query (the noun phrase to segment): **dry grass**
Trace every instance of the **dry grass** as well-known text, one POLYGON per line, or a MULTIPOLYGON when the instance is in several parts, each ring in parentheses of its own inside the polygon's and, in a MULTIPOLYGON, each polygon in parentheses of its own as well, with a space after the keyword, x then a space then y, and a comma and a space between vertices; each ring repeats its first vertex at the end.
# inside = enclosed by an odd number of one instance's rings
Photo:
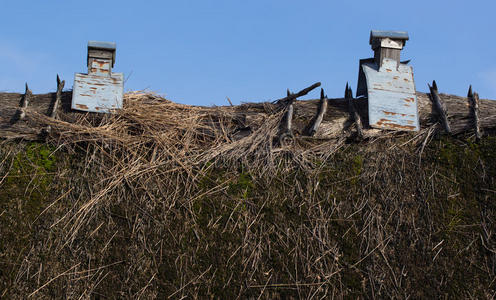
MULTIPOLYGON (((28 223, 16 229, 28 237, 19 248, 18 257, 4 248, 1 253, 12 262, 4 276, 4 295, 37 298, 64 297, 77 299, 102 298, 284 298, 318 299, 336 297, 396 298, 449 296, 454 297, 494 297, 496 255, 494 237, 494 168, 492 152, 481 146, 457 140, 440 142, 433 126, 415 134, 391 134, 361 142, 350 141, 353 132, 343 132, 342 137, 328 140, 297 138, 294 144, 281 147, 276 142, 283 111, 260 105, 242 108, 264 113, 249 134, 242 134, 243 124, 236 107, 195 107, 177 104, 151 94, 126 94, 126 109, 115 115, 82 114, 70 122, 34 115, 37 121, 51 127, 49 140, 58 159, 57 172, 39 174, 44 180, 32 180, 22 186, 22 192, 15 191, 16 205, 1 207, 10 216, 27 216, 28 223), (38 192, 49 200, 30 212, 26 195, 38 192), (443 143, 474 153, 474 157, 443 150, 443 143), (436 150, 454 157, 437 157, 436 150)), ((2 160, 2 178, 12 178, 16 154, 15 150, 2 160)))

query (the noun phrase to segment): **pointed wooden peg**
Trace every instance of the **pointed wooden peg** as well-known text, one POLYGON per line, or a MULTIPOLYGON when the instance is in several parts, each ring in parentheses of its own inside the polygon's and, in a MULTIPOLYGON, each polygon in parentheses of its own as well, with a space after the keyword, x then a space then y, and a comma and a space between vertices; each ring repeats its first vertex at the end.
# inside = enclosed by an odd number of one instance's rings
POLYGON ((348 98, 353 98, 353 93, 351 87, 349 87, 348 90, 348 98))
POLYGON ((440 121, 444 128, 446 133, 451 134, 451 129, 448 121, 447 116, 446 108, 439 95, 436 82, 434 80, 432 86, 428 85, 430 90, 430 96, 431 100, 433 103, 433 107, 439 116, 440 121))
POLYGON ((287 109, 283 119, 284 122, 282 124, 281 132, 279 136, 279 144, 282 146, 288 146, 292 144, 294 140, 294 136, 292 130, 292 121, 294 109, 292 101, 291 100, 288 106, 287 104, 287 109))
POLYGON ((65 80, 61 80, 58 74, 57 74, 56 78, 57 84, 57 91, 60 90, 62 90, 65 84, 65 80))
POLYGON ((313 136, 317 131, 321 124, 323 120, 323 118, 327 111, 328 102, 327 97, 324 95, 324 91, 322 87, 321 89, 319 105, 316 115, 313 120, 312 124, 308 129, 307 133, 309 136, 313 136))
POLYGON ((350 88, 348 83, 347 82, 345 94, 345 97, 348 101, 348 106, 350 117, 354 124, 356 128, 358 137, 360 139, 364 138, 363 137, 363 128, 360 117, 355 106, 352 89, 350 88))
POLYGON ((344 96, 346 98, 348 98, 348 91, 349 87, 348 82, 346 84, 344 96))
POLYGON ((23 108, 27 108, 28 105, 32 95, 32 91, 29 88, 27 82, 25 85, 25 93, 22 105, 23 108))
POLYGON ((478 139, 479 141, 482 136, 480 128, 479 111, 479 97, 478 93, 474 92, 472 92, 472 87, 470 86, 468 94, 468 99, 470 106, 471 115, 473 119, 473 123, 474 131, 477 141, 478 139))
POLYGON ((472 86, 471 84, 469 87, 469 88, 467 96, 469 98, 473 97, 472 86))
POLYGON ((438 91, 438 89, 437 84, 435 80, 433 80, 432 87, 437 93, 438 91))
POLYGON ((55 100, 52 107, 50 115, 50 117, 55 118, 57 117, 57 112, 59 105, 61 101, 62 91, 64 87, 65 83, 65 81, 63 80, 61 81, 59 76, 58 73, 56 78, 57 82, 57 88, 55 100))
POLYGON ((32 96, 32 93, 28 86, 27 81, 25 84, 25 93, 23 97, 22 102, 18 111, 19 119, 22 120, 24 119, 26 115, 26 111, 25 111, 28 106, 30 100, 32 96))

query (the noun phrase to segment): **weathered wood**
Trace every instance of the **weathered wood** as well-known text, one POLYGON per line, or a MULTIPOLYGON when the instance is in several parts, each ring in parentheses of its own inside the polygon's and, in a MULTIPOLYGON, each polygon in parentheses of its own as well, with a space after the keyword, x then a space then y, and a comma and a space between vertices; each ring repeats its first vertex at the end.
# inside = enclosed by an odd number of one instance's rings
POLYGON ((285 116, 285 125, 284 127, 286 132, 292 133, 291 132, 292 122, 294 107, 293 108, 293 103, 296 98, 291 98, 292 94, 288 88, 287 93, 287 97, 289 100, 287 110, 285 116))
POLYGON ((291 132, 292 126, 292 121, 294 109, 293 103, 292 103, 288 105, 287 111, 285 115, 285 120, 286 118, 285 124, 285 128, 287 132, 291 132))
POLYGON ((50 117, 55 118, 57 117, 57 111, 61 100, 62 90, 63 89, 65 84, 65 80, 61 81, 58 74, 56 79, 57 81, 57 88, 55 100, 50 114, 50 117))
MULTIPOLYGON (((473 127, 473 120, 469 109, 468 108, 467 98, 448 94, 440 94, 447 109, 451 121, 450 128, 453 134, 465 132, 473 127)), ((481 129, 488 128, 496 128, 496 101, 485 99, 479 99, 479 120, 481 129)), ((429 94, 419 93, 418 91, 417 96, 419 100, 419 110, 420 122, 423 127, 430 125, 433 117, 437 115, 429 94)))
POLYGON ((348 107, 351 120, 352 120, 355 125, 357 132, 358 137, 361 139, 363 138, 363 128, 361 120, 354 103, 353 94, 351 89, 347 82, 345 90, 345 99, 347 99, 348 103, 348 107))
POLYGON ((308 135, 310 136, 314 136, 320 126, 322 122, 323 118, 327 111, 328 101, 327 96, 324 95, 324 91, 325 90, 321 89, 319 104, 319 109, 318 107, 317 113, 313 121, 313 122, 308 131, 308 135))
POLYGON ((446 133, 451 134, 452 132, 447 117, 447 112, 446 107, 441 99, 439 95, 437 85, 435 81, 434 80, 432 86, 428 84, 430 91, 431 99, 433 102, 435 109, 437 112, 439 116, 440 121, 443 126, 446 133))
POLYGON ((473 93, 472 90, 472 86, 470 86, 469 89, 467 97, 469 101, 470 105, 471 113, 473 120, 473 125, 476 138, 478 140, 481 138, 481 134, 479 118, 479 98, 478 93, 473 93))
MULTIPOLYGON (((42 139, 40 132, 44 129, 43 125, 33 121, 31 117, 33 112, 45 115, 50 113, 55 93, 41 94, 35 94, 29 93, 28 96, 29 105, 24 109, 26 113, 24 121, 17 121, 24 101, 24 94, 12 93, 0 93, 0 139, 22 139, 35 141, 42 139), (18 106, 21 102, 21 107, 18 106)), ((83 114, 74 111, 70 111, 70 107, 72 92, 62 92, 59 115, 63 115, 63 120, 70 122, 74 122, 78 116, 83 114)))
POLYGON ((18 111, 19 119, 21 120, 25 119, 26 115, 26 109, 28 106, 30 99, 32 96, 32 92, 29 88, 27 82, 25 85, 25 93, 23 97, 20 110, 18 111))
POLYGON ((287 92, 287 97, 289 100, 286 106, 286 113, 284 114, 282 126, 281 130, 281 134, 279 136, 279 144, 282 145, 287 145, 293 142, 294 138, 292 130, 292 124, 294 109, 293 103, 296 98, 292 97, 293 94, 288 89, 287 92))
MULTIPOLYGON (((50 114, 55 93, 41 94, 33 94, 30 99, 25 121, 12 123, 12 119, 16 114, 25 94, 13 93, 0 93, 0 139, 21 138, 27 140, 40 140, 40 132, 45 127, 30 118, 30 111, 45 115, 50 114)), ((242 131, 245 135, 238 135, 241 137, 254 132, 275 112, 281 110, 281 105, 268 102, 258 102, 224 107, 222 109, 233 115, 235 119, 239 121, 239 128, 234 130, 242 131)), ((344 131, 353 125, 350 121, 349 102, 346 98, 332 98, 328 100, 328 107, 315 137, 327 139, 341 137, 344 131)), ((439 94, 448 110, 451 123, 450 127, 453 135, 473 130, 473 119, 467 98, 446 94, 439 94)), ((319 106, 319 99, 314 100, 294 100, 291 129, 294 134, 303 133, 308 126, 311 119, 315 117, 315 113, 319 106)), ((71 110, 72 91, 62 91, 61 100, 57 114, 59 119, 71 123, 78 122, 80 118, 101 117, 97 114, 88 116, 87 113, 71 110)), ((496 129, 496 101, 484 99, 479 99, 479 122, 481 131, 496 129)), ((436 110, 429 94, 417 92, 419 120, 422 128, 431 126, 437 115, 436 110)), ((367 98, 354 98, 353 102, 363 125, 368 124, 367 111, 367 98)), ((381 134, 381 130, 370 130, 363 127, 364 137, 381 134)), ((211 113, 213 109, 207 108, 206 113, 211 113)))
POLYGON ((314 89, 320 86, 321 84, 322 83, 318 82, 314 84, 294 94, 288 92, 288 96, 274 101, 271 103, 282 103, 291 101, 296 99, 307 94, 314 89))
POLYGON ((379 47, 374 53, 374 58, 376 62, 379 66, 382 66, 382 63, 385 58, 388 58, 394 60, 398 63, 400 62, 401 49, 397 49, 385 48, 379 47))

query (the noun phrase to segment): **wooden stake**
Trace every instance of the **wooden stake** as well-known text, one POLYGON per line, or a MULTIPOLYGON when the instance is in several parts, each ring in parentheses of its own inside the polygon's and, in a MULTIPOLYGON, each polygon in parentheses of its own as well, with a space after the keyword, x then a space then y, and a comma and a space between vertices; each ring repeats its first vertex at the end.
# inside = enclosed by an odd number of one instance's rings
POLYGON ((325 90, 321 89, 320 100, 318 110, 312 126, 310 128, 308 132, 309 135, 312 136, 316 133, 320 125, 327 110, 328 102, 328 100, 326 96, 324 96, 324 91, 325 90))
POLYGON ((288 88, 287 95, 287 97, 276 100, 271 103, 273 103, 290 102, 288 101, 294 100, 299 97, 303 96, 307 94, 314 89, 320 86, 321 84, 322 83, 318 82, 314 84, 294 94, 290 93, 288 88))
POLYGON ((65 84, 65 81, 61 81, 58 74, 57 75, 57 85, 56 98, 51 111, 50 117, 55 118, 57 117, 57 111, 59 104, 61 101, 61 94, 65 84))
POLYGON ((286 127, 285 125, 286 131, 291 132, 292 126, 292 120, 294 109, 293 103, 290 103, 287 110, 285 117, 286 115, 286 127))
POLYGON ((357 133, 359 138, 362 139, 363 137, 363 128, 360 117, 355 106, 353 98, 353 93, 347 82, 345 90, 345 97, 348 101, 348 107, 350 115, 351 118, 356 127, 357 133))
POLYGON ((26 114, 26 108, 27 108, 32 96, 32 92, 29 88, 27 82, 25 85, 25 92, 24 96, 22 100, 21 108, 19 110, 19 119, 22 120, 25 118, 26 114))
POLYGON ((288 102, 287 110, 285 116, 285 127, 284 125, 285 132, 289 132, 291 133, 292 122, 292 118, 294 109, 293 104, 295 98, 290 97, 293 95, 288 88, 287 93, 287 98, 290 99, 289 104, 288 102))
POLYGON ((428 85, 430 90, 430 97, 434 107, 439 116, 441 122, 444 128, 446 133, 451 134, 451 129, 449 123, 447 119, 446 108, 439 95, 437 85, 434 79, 432 86, 428 85))
POLYGON ((295 96, 288 89, 287 92, 287 99, 289 99, 286 112, 284 116, 284 121, 283 125, 281 129, 281 134, 279 137, 279 144, 283 146, 291 144, 293 142, 294 138, 292 131, 292 119, 294 110, 293 103, 296 98, 292 96, 295 96))
POLYGON ((480 140, 481 136, 480 124, 479 119, 479 98, 478 93, 473 93, 472 90, 472 86, 470 85, 467 97, 469 101, 471 112, 471 114, 473 118, 473 123, 475 134, 477 140, 480 140))

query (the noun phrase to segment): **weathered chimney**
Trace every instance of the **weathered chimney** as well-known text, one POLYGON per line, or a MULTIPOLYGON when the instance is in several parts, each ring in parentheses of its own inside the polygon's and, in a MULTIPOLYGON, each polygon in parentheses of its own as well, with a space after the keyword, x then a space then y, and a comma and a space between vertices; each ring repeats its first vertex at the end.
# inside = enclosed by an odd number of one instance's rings
POLYGON ((408 131, 420 131, 418 112, 418 106, 412 67, 405 63, 400 63, 400 53, 406 42, 409 38, 407 32, 397 31, 380 31, 372 30, 370 36, 370 43, 375 53, 374 58, 362 59, 360 61, 359 74, 356 97, 364 96, 367 97, 368 105, 368 119, 370 127, 382 129, 408 131))
POLYGON ((87 58, 88 70, 88 74, 93 74, 97 75, 111 77, 112 68, 115 63, 116 45, 114 42, 110 42, 88 41, 88 51, 87 58))
POLYGON ((391 59, 397 62, 398 66, 400 62, 400 55, 403 48, 406 42, 409 38, 408 33, 403 31, 384 31, 372 30, 370 36, 370 44, 374 53, 374 59, 379 68, 381 67, 385 58, 391 59))
POLYGON ((116 53, 116 44, 113 42, 88 41, 88 45, 87 62, 88 74, 79 73, 75 73, 71 108, 84 111, 104 113, 111 113, 123 107, 123 88, 124 82, 123 77, 123 73, 113 73, 112 69, 115 63, 116 53))

